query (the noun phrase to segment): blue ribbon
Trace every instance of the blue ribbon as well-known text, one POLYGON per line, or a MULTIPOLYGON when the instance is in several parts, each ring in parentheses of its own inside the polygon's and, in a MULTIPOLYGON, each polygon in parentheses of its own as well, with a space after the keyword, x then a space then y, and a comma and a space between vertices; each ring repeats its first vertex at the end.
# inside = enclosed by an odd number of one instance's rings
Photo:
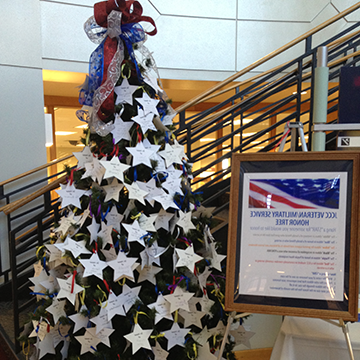
POLYGON ((89 75, 86 82, 82 88, 79 93, 79 103, 83 105, 92 106, 92 101, 94 93, 97 88, 101 86, 102 81, 103 77, 104 65, 103 59, 104 49, 104 45, 105 39, 93 52, 90 57, 89 64, 89 75))
POLYGON ((134 181, 137 181, 137 174, 136 165, 134 168, 134 181))
POLYGON ((47 271, 46 262, 46 258, 44 255, 43 262, 43 267, 45 271, 48 276, 50 275, 48 269, 47 271))
POLYGON ((35 295, 46 296, 50 298, 52 298, 56 296, 57 295, 59 294, 57 293, 56 293, 48 295, 44 293, 34 292, 30 292, 30 295, 35 295))
POLYGON ((131 59, 135 65, 136 69, 139 79, 143 79, 137 63, 133 49, 133 44, 144 40, 145 38, 145 33, 141 25, 137 23, 127 23, 129 24, 124 24, 121 26, 122 34, 120 34, 120 37, 124 42, 127 48, 129 55, 131 59))
POLYGON ((110 205, 109 205, 104 215, 102 212, 101 215, 102 221, 105 221, 105 219, 107 215, 110 210, 110 205))

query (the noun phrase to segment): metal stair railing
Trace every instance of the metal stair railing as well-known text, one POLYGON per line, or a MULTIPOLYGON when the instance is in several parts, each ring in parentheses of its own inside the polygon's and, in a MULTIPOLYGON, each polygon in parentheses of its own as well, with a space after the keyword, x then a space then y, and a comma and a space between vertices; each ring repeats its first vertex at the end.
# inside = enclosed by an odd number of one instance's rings
MULTIPOLYGON (((231 155, 235 152, 254 151, 254 140, 263 143, 268 143, 261 151, 273 151, 282 134, 282 129, 278 131, 287 122, 293 120, 299 121, 306 114, 308 118, 304 123, 310 130, 312 123, 312 97, 302 100, 301 92, 306 91, 311 94, 314 86, 313 76, 316 63, 315 59, 317 48, 310 48, 308 44, 312 41, 308 40, 306 49, 303 55, 277 68, 272 73, 268 73, 254 82, 249 82, 247 87, 243 89, 238 89, 237 93, 225 101, 207 110, 180 121, 177 133, 181 143, 186 144, 186 153, 191 163, 198 163, 205 159, 210 154, 215 156, 215 160, 210 161, 205 165, 195 169, 194 174, 195 178, 194 185, 201 184, 206 177, 199 177, 212 171, 211 181, 199 186, 199 191, 222 179, 225 173, 219 168, 224 160, 231 161, 231 155), (255 126, 279 115, 286 114, 284 118, 269 126, 265 129, 250 136, 244 137, 245 131, 251 131, 255 126), (211 135, 214 139, 204 144, 199 143, 199 140, 211 135), (240 144, 235 147, 234 140, 235 136, 240 136, 240 144), (228 130, 226 135, 220 137, 216 136, 218 132, 228 130), (277 96, 276 102, 271 100, 276 94, 284 93, 283 97, 277 96), (245 117, 252 118, 250 123, 244 124, 245 117), (240 127, 235 127, 235 121, 240 122, 240 127), (215 172, 210 170, 217 166, 215 172)), ((359 29, 360 23, 356 23, 348 29, 319 45, 330 47, 329 54, 330 82, 338 79, 340 66, 354 66, 358 64, 360 52, 358 48, 360 41, 359 29), (345 42, 341 41, 344 36, 345 42)), ((338 84, 332 84, 329 93, 329 104, 328 113, 334 115, 337 110, 337 100, 338 84)), ((309 130, 305 131, 309 135, 309 130)))

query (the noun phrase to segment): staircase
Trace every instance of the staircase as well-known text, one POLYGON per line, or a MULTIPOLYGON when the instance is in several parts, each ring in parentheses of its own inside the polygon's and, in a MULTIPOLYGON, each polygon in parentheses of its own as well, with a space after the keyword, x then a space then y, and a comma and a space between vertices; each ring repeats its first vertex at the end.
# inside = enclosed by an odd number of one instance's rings
MULTIPOLYGON (((305 135, 308 135, 308 147, 311 148, 311 139, 314 78, 317 46, 312 46, 313 37, 326 27, 360 7, 359 3, 268 55, 176 109, 179 114, 176 133, 178 141, 186 147, 186 154, 190 163, 194 163, 194 179, 192 186, 198 192, 202 192, 204 206, 217 208, 213 213, 219 220, 218 224, 213 230, 213 234, 226 248, 227 232, 227 216, 229 200, 231 169, 231 157, 233 153, 259 151, 255 147, 262 146, 261 152, 275 151, 283 132, 284 125, 290 121, 301 121, 304 125, 305 135), (249 72, 299 43, 303 43, 305 52, 299 57, 255 76, 249 76, 249 72), (197 114, 187 117, 186 110, 211 99, 215 103, 217 98, 227 92, 229 98, 197 114), (210 134, 212 140, 203 143, 199 141, 210 134), (259 125, 263 125, 261 131, 254 131, 259 125), (245 131, 252 134, 245 137, 245 131)), ((50 225, 60 217, 57 199, 52 196, 51 191, 57 188, 65 179, 62 174, 46 177, 32 185, 9 192, 7 186, 26 176, 50 167, 51 163, 0 184, 0 199, 6 199, 6 205, 0 209, 8 218, 10 256, 11 264, 9 268, 0 264, 1 291, 0 312, 0 332, 11 350, 18 354, 21 350, 16 339, 21 330, 22 318, 34 305, 34 299, 28 296, 28 278, 32 271, 36 247, 48 241, 50 225), (20 196, 19 200, 12 200, 20 196)), ((360 59, 360 21, 319 45, 329 47, 330 87, 328 97, 328 121, 334 123, 337 119, 339 70, 343 66, 357 66, 360 59)), ((331 147, 336 134, 327 134, 327 146, 331 147)), ((65 161, 68 157, 57 161, 65 161)))

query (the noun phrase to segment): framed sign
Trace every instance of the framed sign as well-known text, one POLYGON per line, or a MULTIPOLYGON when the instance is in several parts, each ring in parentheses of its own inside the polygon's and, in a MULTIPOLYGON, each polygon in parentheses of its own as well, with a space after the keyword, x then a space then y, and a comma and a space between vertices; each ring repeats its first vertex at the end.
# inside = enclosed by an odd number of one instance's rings
POLYGON ((232 169, 228 245, 226 294, 225 307, 227 311, 247 312, 349 320, 357 320, 359 256, 358 242, 359 238, 359 171, 360 153, 338 151, 340 152, 320 152, 236 154, 232 160, 232 169))

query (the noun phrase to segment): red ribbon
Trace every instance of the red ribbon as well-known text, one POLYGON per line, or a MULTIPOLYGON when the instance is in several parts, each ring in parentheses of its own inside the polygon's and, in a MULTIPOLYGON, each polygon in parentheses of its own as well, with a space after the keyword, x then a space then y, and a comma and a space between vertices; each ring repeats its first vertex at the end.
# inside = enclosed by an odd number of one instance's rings
POLYGON ((139 143, 142 142, 142 134, 140 130, 140 126, 138 125, 137 124, 137 129, 138 141, 139 143))
POLYGON ((77 171, 79 169, 75 168, 77 169, 73 169, 71 170, 70 179, 70 185, 74 184, 73 183, 74 171, 77 171))
POLYGON ((71 293, 73 293, 74 289, 75 277, 77 273, 77 272, 75 269, 73 273, 72 284, 71 289, 71 293))
POLYGON ((137 23, 141 21, 150 23, 154 26, 154 30, 150 32, 145 32, 149 35, 152 36, 157 33, 157 29, 154 20, 150 17, 142 15, 143 9, 139 1, 133 0, 110 0, 97 3, 94 6, 94 16, 97 24, 107 29, 107 18, 110 13, 114 10, 122 12, 122 24, 131 23, 137 23))
MULTIPOLYGON (((131 23, 137 23, 141 21, 150 23, 154 26, 154 30, 145 33, 151 36, 155 35, 158 32, 154 20, 150 17, 141 15, 143 10, 141 4, 135 0, 110 0, 97 3, 94 6, 94 14, 95 20, 100 27, 108 28, 107 17, 113 10, 122 12, 122 24, 131 23)), ((104 66, 102 85, 104 84, 107 79, 108 68, 117 50, 117 39, 108 36, 105 41, 104 46, 104 66)), ((98 112, 98 116, 102 121, 112 115, 114 107, 114 91, 112 91, 102 104, 98 112)))
POLYGON ((103 281, 105 285, 108 292, 108 293, 112 293, 111 292, 110 288, 106 280, 104 279, 103 281))

